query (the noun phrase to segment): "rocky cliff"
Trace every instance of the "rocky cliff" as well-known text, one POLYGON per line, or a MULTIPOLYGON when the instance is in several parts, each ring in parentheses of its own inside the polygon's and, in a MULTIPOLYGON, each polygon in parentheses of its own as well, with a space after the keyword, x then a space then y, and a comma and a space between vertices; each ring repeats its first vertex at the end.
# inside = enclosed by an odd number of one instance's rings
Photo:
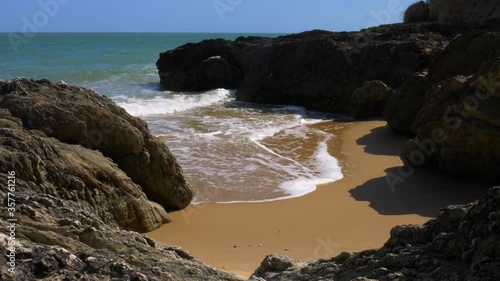
POLYGON ((194 193, 183 177, 181 169, 167 147, 149 133, 145 122, 129 115, 107 98, 85 89, 66 85, 62 83, 53 84, 46 80, 36 81, 24 79, 16 79, 8 81, 0 81, 0 173, 2 180, 0 197, 6 206, 10 203, 15 203, 16 269, 16 275, 11 275, 5 266, 8 261, 11 222, 7 220, 12 218, 8 212, 2 212, 0 234, 0 280, 239 280, 234 276, 211 268, 199 262, 182 250, 159 244, 134 231, 143 232, 155 229, 170 220, 165 209, 184 208, 190 201, 194 193), (16 177, 9 187, 7 179, 9 175, 16 177))
POLYGON ((461 206, 450 206, 443 209, 438 217, 422 226, 418 225, 397 226, 391 232, 391 237, 382 248, 356 253, 349 253, 345 252, 336 257, 310 262, 298 262, 282 256, 270 255, 263 261, 250 280, 255 281, 293 280, 298 281, 328 280, 343 281, 407 280, 446 281, 457 280, 480 281, 495 281, 500 279, 500 186, 490 190, 483 198, 472 204, 461 206))

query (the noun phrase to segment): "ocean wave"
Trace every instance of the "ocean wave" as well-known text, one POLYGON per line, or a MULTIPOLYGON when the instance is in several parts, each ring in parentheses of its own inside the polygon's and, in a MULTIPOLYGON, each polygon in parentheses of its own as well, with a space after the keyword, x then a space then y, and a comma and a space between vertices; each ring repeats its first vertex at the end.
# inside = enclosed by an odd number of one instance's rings
POLYGON ((147 99, 135 97, 119 96, 114 97, 115 102, 126 110, 130 115, 143 117, 154 115, 161 115, 175 113, 222 103, 231 100, 232 94, 231 90, 222 89, 218 89, 199 94, 164 93, 166 94, 147 99))

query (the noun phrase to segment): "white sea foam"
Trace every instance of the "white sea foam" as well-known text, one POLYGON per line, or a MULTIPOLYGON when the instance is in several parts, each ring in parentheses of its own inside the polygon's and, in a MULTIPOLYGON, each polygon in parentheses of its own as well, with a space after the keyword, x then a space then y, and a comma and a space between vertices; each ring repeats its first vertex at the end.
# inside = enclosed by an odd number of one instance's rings
POLYGON ((341 170, 335 158, 328 153, 327 143, 330 137, 327 133, 306 125, 329 121, 328 116, 308 111, 301 107, 291 106, 262 106, 236 102, 231 91, 219 89, 199 94, 189 94, 147 91, 136 95, 126 94, 112 96, 114 100, 131 114, 146 119, 153 134, 162 137, 183 168, 188 180, 201 190, 195 198, 194 204, 205 202, 234 203, 266 202, 298 197, 314 191, 317 185, 334 181, 342 178, 341 170), (325 141, 317 143, 316 150, 309 148, 307 154, 307 160, 301 159, 302 142, 319 138, 325 141), (221 189, 215 198, 203 190, 221 189), (283 146, 279 145, 280 140, 284 140, 283 146))
MULTIPOLYGON (((242 203, 261 203, 294 198, 303 196, 316 190, 317 185, 319 185, 337 181, 343 178, 342 170, 338 163, 338 160, 329 154, 327 144, 329 137, 324 141, 319 143, 315 155, 316 170, 319 172, 317 175, 311 174, 307 176, 299 176, 292 180, 287 181, 280 184, 279 188, 284 191, 288 195, 277 198, 251 201, 239 201, 217 202, 221 204, 242 203)), ((292 159, 288 159, 304 168, 310 172, 310 170, 292 159)), ((294 174, 297 172, 284 169, 290 174, 294 174)), ((273 154, 277 154, 274 151, 273 154)), ((280 156, 282 158, 286 157, 280 156)))
POLYGON ((134 116, 140 116, 142 117, 154 115, 161 115, 168 114, 190 110, 196 108, 218 104, 230 100, 231 95, 231 91, 223 89, 219 89, 211 91, 200 94, 192 94, 188 95, 184 94, 177 94, 167 93, 167 97, 159 96, 149 99, 142 99, 134 97, 123 97, 125 96, 114 97, 117 104, 127 110, 128 113, 134 116))

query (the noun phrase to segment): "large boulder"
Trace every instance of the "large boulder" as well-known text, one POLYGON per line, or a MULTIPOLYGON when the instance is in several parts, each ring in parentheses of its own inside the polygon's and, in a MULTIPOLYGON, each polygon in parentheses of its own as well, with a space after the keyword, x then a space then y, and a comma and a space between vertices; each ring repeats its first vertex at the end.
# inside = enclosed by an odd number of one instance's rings
POLYGON ((481 23, 488 20, 500 18, 500 4, 498 1, 486 0, 476 0, 472 1, 464 0, 430 0, 431 17, 440 22, 462 22, 460 21, 481 23))
POLYGON ((77 144, 100 151, 103 155, 112 159, 114 163, 130 177, 134 183, 138 184, 150 199, 160 204, 167 209, 181 209, 187 206, 193 198, 193 191, 184 178, 180 167, 165 144, 150 134, 146 123, 138 118, 132 117, 123 109, 117 106, 109 99, 86 89, 66 85, 63 83, 53 84, 46 80, 34 81, 23 79, 0 82, 0 108, 9 111, 12 116, 21 120, 25 129, 39 132, 49 137, 53 137, 61 142, 69 144, 77 144))
POLYGON ((429 4, 423 1, 419 1, 409 6, 405 12, 403 22, 406 23, 418 23, 430 21, 430 8, 429 4))
POLYGON ((222 87, 237 88, 236 96, 237 100, 260 103, 300 105, 309 109, 335 113, 350 114, 352 93, 367 81, 379 80, 394 90, 417 72, 427 68, 433 59, 456 35, 469 27, 457 28, 453 25, 423 24, 418 26, 401 24, 384 26, 363 30, 359 32, 330 32, 318 30, 279 37, 274 39, 255 37, 241 37, 233 41, 219 39, 215 40, 206 40, 196 44, 189 44, 161 54, 157 63, 162 89, 179 91, 186 90, 205 90, 222 87), (210 78, 204 65, 213 60, 220 66, 221 78, 210 78))
POLYGON ((391 129, 398 133, 409 136, 415 136, 415 133, 412 127, 417 115, 425 101, 427 92, 435 85, 428 77, 426 72, 416 73, 416 74, 402 84, 389 99, 385 107, 384 113, 384 117, 391 129))
MULTIPOLYGON (((3 181, 0 187, 0 200, 11 208, 0 215, 0 280, 222 280, 233 281, 242 280, 234 275, 214 269, 196 260, 188 253, 178 248, 160 244, 139 233, 154 230, 170 220, 163 206, 148 200, 140 185, 115 163, 111 156, 121 160, 124 152, 133 156, 151 152, 150 163, 137 158, 135 168, 158 172, 150 177, 179 176, 176 180, 182 184, 180 170, 165 146, 150 135, 144 122, 127 114, 109 100, 83 88, 68 86, 62 83, 55 85, 45 80, 39 81, 15 79, 11 81, 0 81, 0 176, 3 181), (159 157, 170 157, 162 162, 159 157), (167 171, 173 167, 178 170, 167 171)), ((163 179, 163 188, 178 188, 178 184, 168 187, 169 180, 163 179)), ((161 196, 175 196, 176 192, 168 192, 161 196)), ((126 165, 129 172, 133 167, 131 162, 126 165)), ((187 199, 181 197, 172 201, 179 202, 187 199)))
POLYGON ((293 261, 287 258, 273 255, 268 256, 250 279, 254 281, 264 280, 268 281, 289 280, 301 281, 320 280, 352 281, 387 280, 450 280, 495 281, 500 279, 500 187, 496 187, 489 190, 483 198, 474 203, 462 206, 451 206, 444 208, 439 216, 423 225, 396 226, 391 232, 391 236, 383 248, 356 253, 349 253, 345 252, 336 257, 314 261, 301 262, 293 261))
MULTIPOLYGON (((16 197, 25 198, 35 194, 42 194, 73 202, 81 212, 93 213, 103 222, 115 227, 142 232, 154 230, 169 221, 167 214, 163 208, 147 199, 141 188, 137 185, 108 158, 104 157, 100 152, 84 148, 78 145, 73 145, 62 143, 39 132, 34 132, 24 129, 21 120, 12 116, 6 109, 0 109, 0 140, 0 172, 3 178, 7 178, 7 171, 16 171, 16 197)), ((37 204, 33 203, 32 210, 37 211, 37 204)), ((56 203, 53 207, 58 207, 56 203)))
POLYGON ((482 181, 500 182, 500 59, 484 64, 472 77, 455 76, 441 83, 430 92, 415 121, 413 127, 417 137, 406 144, 401 156, 408 165, 417 166, 432 165, 460 177, 465 177, 482 181))
POLYGON ((377 117, 382 116, 385 107, 387 102, 390 98, 394 91, 381 81, 375 80, 377 81, 368 81, 364 82, 362 87, 355 90, 351 98, 351 103, 350 116, 360 118, 373 117, 377 117))

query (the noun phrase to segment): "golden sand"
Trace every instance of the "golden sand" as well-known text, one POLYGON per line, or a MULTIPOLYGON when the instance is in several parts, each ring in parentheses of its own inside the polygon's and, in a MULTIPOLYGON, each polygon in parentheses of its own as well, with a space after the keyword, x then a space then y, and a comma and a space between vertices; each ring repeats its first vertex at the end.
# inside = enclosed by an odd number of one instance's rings
POLYGON ((345 176, 342 180, 321 186, 313 193, 297 198, 266 203, 219 204, 207 204, 191 206, 184 210, 170 214, 173 222, 147 235, 162 243, 179 246, 188 251, 198 259, 212 266, 234 272, 244 277, 250 276, 267 254, 274 253, 286 255, 298 260, 305 260, 332 257, 343 251, 357 251, 381 247, 389 237, 390 229, 399 224, 420 224, 437 215, 441 207, 451 204, 460 204, 472 201, 484 194, 488 186, 458 181, 447 175, 430 170, 418 170, 412 175, 391 188, 387 182, 387 173, 397 174, 402 164, 398 155, 407 138, 394 134, 380 121, 342 123, 341 127, 331 123, 315 124, 336 136, 329 146, 329 152, 340 161, 345 176))

